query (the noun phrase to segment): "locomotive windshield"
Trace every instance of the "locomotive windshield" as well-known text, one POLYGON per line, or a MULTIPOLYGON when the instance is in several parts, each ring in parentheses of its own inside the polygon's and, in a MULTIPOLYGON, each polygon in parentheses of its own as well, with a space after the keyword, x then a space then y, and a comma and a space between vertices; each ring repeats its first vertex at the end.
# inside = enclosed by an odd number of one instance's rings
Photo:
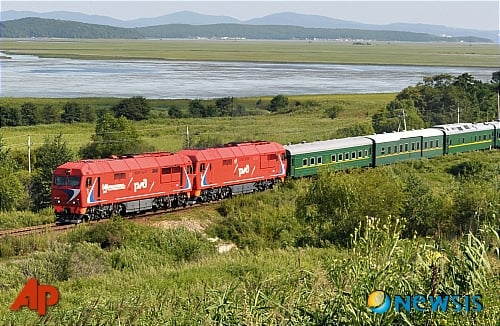
POLYGON ((58 186, 66 186, 64 185, 76 187, 80 186, 80 177, 70 176, 55 176, 54 180, 54 184, 58 186))

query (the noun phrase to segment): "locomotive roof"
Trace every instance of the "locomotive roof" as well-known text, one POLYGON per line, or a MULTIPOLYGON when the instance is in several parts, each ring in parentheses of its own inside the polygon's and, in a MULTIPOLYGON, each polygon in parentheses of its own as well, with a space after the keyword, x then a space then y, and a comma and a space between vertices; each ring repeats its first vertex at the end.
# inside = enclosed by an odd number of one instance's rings
POLYGON ((102 159, 82 160, 75 162, 68 162, 58 167, 58 169, 64 169, 81 170, 82 175, 106 173, 113 173, 134 170, 138 170, 163 167, 187 165, 192 163, 187 156, 166 152, 158 152, 156 153, 149 153, 102 159))
POLYGON ((197 160, 231 159, 236 157, 240 157, 262 155, 283 152, 284 150, 282 145, 274 142, 258 141, 252 142, 230 143, 220 147, 213 147, 202 149, 189 149, 180 151, 179 153, 186 155, 197 160))
POLYGON ((306 143, 287 145, 284 146, 287 151, 292 155, 296 155, 300 154, 309 153, 319 152, 337 149, 347 148, 359 146, 369 145, 373 144, 371 140, 364 137, 349 137, 351 138, 346 138, 329 140, 306 143))
POLYGON ((442 130, 447 134, 458 134, 463 133, 474 132, 484 130, 492 130, 493 128, 494 127, 490 124, 486 123, 456 123, 452 124, 447 124, 437 125, 433 126, 433 128, 437 128, 442 130))
POLYGON ((380 134, 369 135, 365 137, 372 139, 377 143, 382 143, 389 142, 398 141, 402 139, 417 137, 424 137, 443 136, 443 132, 441 130, 433 128, 424 129, 405 131, 388 133, 380 134))

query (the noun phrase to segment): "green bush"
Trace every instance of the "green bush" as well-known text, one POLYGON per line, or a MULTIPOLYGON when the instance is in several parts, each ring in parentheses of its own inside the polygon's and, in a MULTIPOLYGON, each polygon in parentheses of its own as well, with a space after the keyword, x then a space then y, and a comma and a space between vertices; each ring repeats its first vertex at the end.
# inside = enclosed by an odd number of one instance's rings
POLYGON ((294 188, 293 183, 285 184, 278 189, 260 193, 255 193, 251 195, 239 196, 223 202, 218 210, 221 215, 220 219, 216 220, 214 224, 210 225, 207 232, 224 240, 229 240, 233 242, 240 248, 248 248, 254 250, 264 248, 284 248, 290 246, 294 246, 297 240, 301 235, 303 229, 293 214, 294 188))

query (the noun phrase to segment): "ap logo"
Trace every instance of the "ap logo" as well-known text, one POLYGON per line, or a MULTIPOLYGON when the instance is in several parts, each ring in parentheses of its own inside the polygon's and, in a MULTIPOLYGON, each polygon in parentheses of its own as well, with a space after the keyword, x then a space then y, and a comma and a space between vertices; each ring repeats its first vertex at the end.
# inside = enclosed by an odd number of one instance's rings
POLYGON ((10 308, 13 311, 18 311, 22 307, 26 306, 31 310, 36 310, 39 316, 46 315, 47 306, 52 306, 58 303, 59 299, 59 294, 58 290, 54 286, 46 285, 39 285, 38 280, 33 278, 28 280, 16 299, 10 308))

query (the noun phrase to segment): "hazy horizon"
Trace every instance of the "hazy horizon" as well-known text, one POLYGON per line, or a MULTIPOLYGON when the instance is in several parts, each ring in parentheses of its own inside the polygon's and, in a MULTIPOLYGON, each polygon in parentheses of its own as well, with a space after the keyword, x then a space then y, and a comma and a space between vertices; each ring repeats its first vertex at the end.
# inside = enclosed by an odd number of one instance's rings
POLYGON ((106 16, 122 20, 128 20, 157 17, 181 11, 191 11, 202 14, 233 17, 242 20, 247 20, 281 12, 292 12, 304 14, 319 15, 332 18, 369 24, 384 25, 394 23, 416 23, 449 26, 447 27, 499 31, 499 1, 71 1, 35 1, 11 0, 1 2, 0 10, 34 11, 40 13, 55 11, 69 11, 95 15, 106 16))

